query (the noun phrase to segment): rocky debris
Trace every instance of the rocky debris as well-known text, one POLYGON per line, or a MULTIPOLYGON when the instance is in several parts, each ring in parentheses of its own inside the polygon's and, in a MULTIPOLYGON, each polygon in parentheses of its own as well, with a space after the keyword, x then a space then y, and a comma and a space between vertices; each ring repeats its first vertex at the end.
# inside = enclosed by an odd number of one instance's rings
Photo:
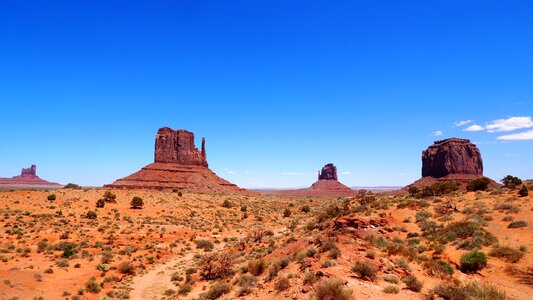
POLYGON ((332 163, 328 163, 323 167, 321 171, 318 172, 318 180, 338 180, 337 173, 337 168, 332 163))
POLYGON ((422 177, 430 177, 439 178, 454 174, 461 175, 472 175, 475 177, 479 177, 483 176, 483 167, 481 155, 479 149, 467 139, 450 138, 444 140, 436 141, 426 150, 422 152, 422 177))
POLYGON ((188 165, 199 165, 207 167, 208 166, 206 158, 205 145, 205 138, 202 139, 202 148, 201 152, 195 147, 194 140, 194 134, 186 130, 173 130, 167 127, 159 129, 156 136, 154 156, 155 157, 154 161, 161 163, 176 163, 188 165))
POLYGON ((22 168, 20 176, 15 176, 11 178, 0 178, 0 185, 14 185, 35 186, 59 187, 63 185, 53 182, 49 182, 40 178, 36 175, 36 165, 33 165, 29 168, 22 168))
POLYGON ((113 188, 146 189, 176 189, 191 192, 217 192, 232 193, 246 191, 237 186, 221 178, 208 168, 208 164, 206 159, 205 142, 205 137, 202 141, 202 147, 200 152, 194 145, 194 133, 184 130, 173 130, 167 127, 158 129, 156 137, 154 156, 154 162, 144 167, 140 170, 126 177, 116 180, 114 183, 104 186, 113 188))

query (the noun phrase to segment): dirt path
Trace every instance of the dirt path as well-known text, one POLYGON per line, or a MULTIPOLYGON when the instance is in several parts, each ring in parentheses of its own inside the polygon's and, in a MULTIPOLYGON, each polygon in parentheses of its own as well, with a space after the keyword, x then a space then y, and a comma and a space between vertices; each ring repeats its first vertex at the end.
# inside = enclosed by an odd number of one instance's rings
POLYGON ((164 292, 168 289, 176 289, 176 287, 170 280, 172 274, 181 266, 183 266, 193 260, 194 253, 191 252, 184 256, 175 258, 156 266, 143 275, 134 277, 131 286, 133 289, 130 294, 131 299, 161 299, 164 292))

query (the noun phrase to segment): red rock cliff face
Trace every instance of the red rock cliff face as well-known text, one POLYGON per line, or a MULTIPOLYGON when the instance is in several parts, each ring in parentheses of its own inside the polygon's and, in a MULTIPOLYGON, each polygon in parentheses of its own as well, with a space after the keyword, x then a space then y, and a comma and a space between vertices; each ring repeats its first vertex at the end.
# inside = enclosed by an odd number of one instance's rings
POLYGON ((338 180, 337 173, 337 168, 331 163, 327 164, 326 164, 318 174, 318 180, 338 180))
POLYGON ((195 146, 194 141, 194 133, 184 130, 173 130, 167 127, 159 129, 156 136, 155 147, 155 162, 166 163, 178 163, 188 165, 195 165, 208 166, 205 149, 205 139, 202 140, 202 149, 201 153, 195 146))
POLYGON ((475 144, 471 143, 468 139, 451 138, 437 141, 426 150, 422 152, 422 177, 428 176, 436 178, 439 178, 454 174, 461 175, 473 175, 481 177, 483 174, 483 167, 481 155, 479 150, 475 144))

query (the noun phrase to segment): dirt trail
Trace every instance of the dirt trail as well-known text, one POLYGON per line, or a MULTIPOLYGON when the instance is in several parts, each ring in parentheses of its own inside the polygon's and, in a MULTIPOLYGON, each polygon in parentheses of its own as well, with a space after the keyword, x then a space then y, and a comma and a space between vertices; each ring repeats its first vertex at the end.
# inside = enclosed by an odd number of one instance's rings
POLYGON ((192 261, 194 253, 190 251, 187 255, 175 258, 156 266, 144 274, 133 278, 131 286, 133 289, 130 294, 131 299, 160 299, 164 292, 168 289, 176 289, 176 287, 170 280, 172 273, 176 271, 179 267, 184 265, 188 262, 192 261))

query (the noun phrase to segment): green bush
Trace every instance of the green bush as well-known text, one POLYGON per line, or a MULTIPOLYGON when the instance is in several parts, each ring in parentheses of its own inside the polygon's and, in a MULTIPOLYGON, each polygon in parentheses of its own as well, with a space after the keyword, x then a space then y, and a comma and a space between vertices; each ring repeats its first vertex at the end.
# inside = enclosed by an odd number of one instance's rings
POLYGON ((101 287, 96 281, 96 279, 93 275, 85 284, 85 290, 90 293, 95 294, 96 294, 100 293, 101 289, 101 287))
POLYGON ((116 202, 116 195, 109 191, 106 191, 103 196, 103 200, 107 202, 116 202))
POLYGON ((387 286, 382 290, 386 293, 391 294, 398 294, 399 292, 399 287, 395 285, 389 285, 387 286))
POLYGON ((489 255, 489 256, 501 258, 509 262, 514 263, 518 262, 525 254, 524 251, 522 251, 518 249, 514 249, 508 246, 501 246, 497 245, 490 250, 489 255))
POLYGON ((285 290, 289 288, 290 287, 290 283, 288 278, 286 277, 288 276, 279 276, 275 284, 275 287, 276 291, 280 292, 285 290))
POLYGON ((103 208, 105 205, 105 200, 103 199, 98 199, 96 202, 96 207, 99 208, 103 208))
POLYGON ((248 262, 248 270, 252 275, 257 276, 261 275, 266 269, 267 267, 267 263, 262 259, 255 259, 248 262))
POLYGON ((503 185, 508 188, 513 189, 514 189, 521 184, 522 184, 522 180, 515 176, 509 175, 508 175, 500 180, 503 185))
POLYGON ((47 196, 47 198, 49 201, 53 201, 56 200, 56 196, 55 194, 51 194, 47 196))
POLYGON ((467 190, 470 191, 485 191, 488 187, 490 183, 490 179, 486 177, 482 177, 471 181, 467 184, 467 190))
POLYGON ((466 273, 475 272, 482 269, 486 266, 487 262, 487 257, 485 253, 480 251, 472 251, 467 253, 466 253, 461 256, 460 265, 460 270, 466 273))
POLYGON ((63 188, 68 189, 80 189, 82 188, 78 185, 73 183, 68 183, 68 184, 63 187, 63 188))
POLYGON ((375 267, 369 263, 360 260, 355 263, 355 264, 351 269, 351 271, 358 274, 360 278, 363 278, 368 277, 373 282, 376 278, 377 271, 375 267))
POLYGON ((524 197, 528 196, 528 189, 526 185, 523 185, 521 189, 520 189, 518 193, 520 195, 518 196, 524 197))
POLYGON ((209 251, 213 249, 214 248, 214 244, 212 242, 205 240, 196 240, 195 243, 197 248, 202 249, 205 251, 209 251))
POLYGON ((200 299, 212 300, 217 299, 231 291, 231 285, 225 282, 215 282, 209 289, 207 292, 200 295, 200 299))
POLYGON ((527 221, 521 220, 516 220, 518 221, 514 221, 510 223, 509 222, 508 228, 515 228, 526 227, 528 225, 527 221))
POLYGON ((414 276, 411 275, 404 277, 403 281, 406 285, 409 290, 416 292, 420 292, 423 286, 423 283, 414 276))
POLYGON ((85 215, 86 218, 89 219, 96 219, 97 217, 97 213, 94 211, 88 211, 85 215))
POLYGON ((139 197, 135 196, 137 197, 133 197, 130 203, 131 207, 132 208, 137 209, 142 208, 142 207, 144 204, 143 199, 139 197))
POLYGON ((324 278, 316 284, 314 285, 315 295, 316 300, 353 300, 353 294, 351 290, 345 287, 341 280, 337 279, 324 278))
POLYGON ((503 300, 507 299, 507 296, 496 288, 490 285, 473 281, 467 284, 463 285, 440 284, 431 289, 429 293, 429 298, 433 299, 437 296, 442 299, 457 300, 483 299, 498 300, 503 300))

